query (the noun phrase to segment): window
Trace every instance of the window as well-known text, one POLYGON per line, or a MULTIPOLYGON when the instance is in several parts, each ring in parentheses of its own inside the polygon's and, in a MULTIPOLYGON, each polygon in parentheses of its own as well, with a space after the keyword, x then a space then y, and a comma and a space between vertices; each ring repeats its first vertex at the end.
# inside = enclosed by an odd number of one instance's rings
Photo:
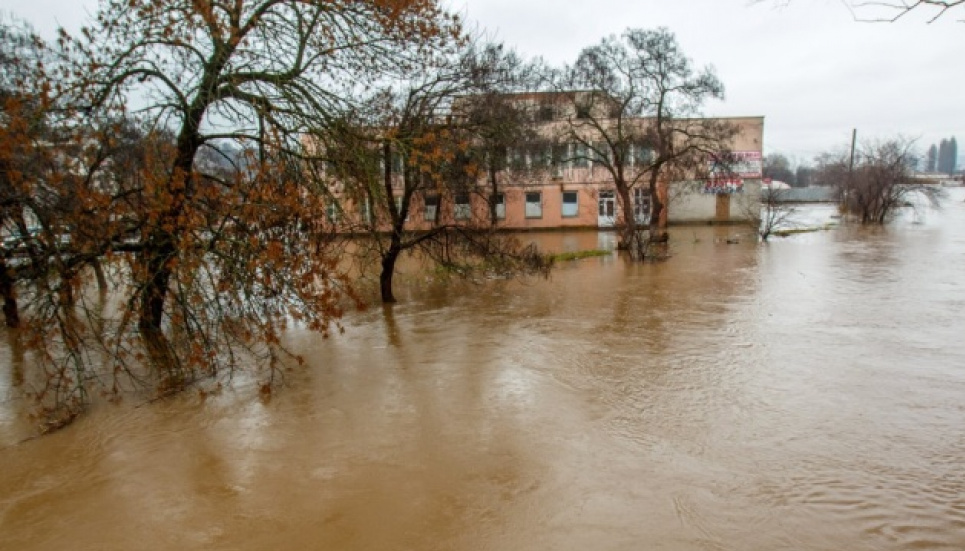
POLYGON ((326 217, 327 221, 331 224, 337 224, 338 220, 339 209, 337 204, 333 201, 327 203, 326 208, 326 217))
POLYGON ((527 162, 526 161, 526 151, 522 148, 518 147, 508 148, 507 163, 512 170, 522 170, 526 169, 527 162))
POLYGON ((528 147, 528 154, 533 168, 538 169, 543 169, 550 168, 552 165, 553 154, 552 153, 552 148, 543 145, 535 144, 528 147))
POLYGON ((576 108, 576 119, 586 119, 590 118, 591 112, 591 105, 587 103, 577 103, 576 108))
POLYGON ((360 205, 360 213, 362 222, 369 225, 372 221, 372 209, 371 204, 369 199, 365 199, 360 205))
POLYGON ((613 218, 615 215, 615 194, 613 190, 601 190, 599 193, 599 216, 602 218, 613 218))
POLYGON ((471 216, 471 212, 470 197, 468 193, 456 193, 454 199, 454 218, 457 220, 468 220, 471 216))
POLYGON ((553 170, 553 176, 558 178, 562 176, 564 167, 565 169, 569 155, 568 150, 568 145, 554 145, 551 149, 551 162, 553 170))
POLYGON ((552 121, 555 117, 555 111, 552 105, 544 105, 540 106, 537 117, 538 121, 545 122, 552 121))
POLYGON ((604 142, 595 142, 593 145, 593 162, 600 164, 605 164, 611 161, 613 157, 608 143, 604 142))
POLYGON ((428 221, 434 221, 437 219, 439 200, 439 195, 427 195, 424 200, 425 204, 424 219, 428 221))
POLYGON ((578 215, 578 191, 564 191, 562 194, 562 217, 574 217, 578 215))
POLYGON ((634 188, 634 217, 637 223, 645 223, 649 222, 650 210, 651 206, 650 202, 650 198, 648 190, 640 188, 634 188))
POLYGON ((584 168, 589 166, 589 160, 590 150, 585 144, 579 143, 575 145, 574 162, 574 166, 584 168))
POLYGON ((525 218, 541 218, 542 214, 541 193, 539 192, 527 192, 525 195, 525 218))
POLYGON ((651 148, 641 143, 636 143, 632 145, 633 154, 632 152, 631 164, 637 166, 644 166, 650 163, 653 157, 653 152, 651 148))
POLYGON ((496 193, 493 199, 495 204, 495 213, 497 219, 505 219, 506 215, 505 198, 503 193, 496 193))

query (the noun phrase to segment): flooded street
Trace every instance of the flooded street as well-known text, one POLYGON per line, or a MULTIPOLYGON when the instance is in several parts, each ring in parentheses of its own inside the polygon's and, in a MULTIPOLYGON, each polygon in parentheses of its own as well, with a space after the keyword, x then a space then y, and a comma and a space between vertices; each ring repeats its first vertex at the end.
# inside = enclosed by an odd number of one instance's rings
MULTIPOLYGON (((62 432, 24 442, 13 357, 4 335, 0 359, 0 550, 263 550, 268 549, 423 550, 961 550, 965 544, 965 194, 956 188, 941 211, 923 212, 885 228, 840 227, 757 244, 746 227, 674 227, 672 260, 656 265, 633 265, 613 255, 562 264, 549 279, 444 285, 403 276, 398 306, 348 315, 345 334, 328 340, 293 331, 290 346, 307 357, 309 368, 293 371, 270 400, 259 400, 256 385, 238 381, 235 387, 205 401, 192 394, 161 402, 99 406, 62 432)), ((536 234, 545 249, 563 251, 613 245, 613 234, 580 232, 536 234)))

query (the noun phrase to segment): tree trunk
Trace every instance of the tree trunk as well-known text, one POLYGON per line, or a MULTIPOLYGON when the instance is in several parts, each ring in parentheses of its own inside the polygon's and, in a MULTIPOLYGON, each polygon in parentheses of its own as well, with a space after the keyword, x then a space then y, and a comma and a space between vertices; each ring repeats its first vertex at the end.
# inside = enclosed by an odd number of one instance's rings
POLYGON ((171 199, 170 205, 161 213, 156 224, 147 236, 143 253, 143 267, 147 272, 143 275, 147 278, 141 291, 141 309, 139 323, 140 330, 148 332, 146 336, 156 337, 161 331, 164 313, 164 305, 173 272, 171 262, 177 255, 179 247, 179 234, 182 229, 181 217, 194 195, 193 169, 195 155, 202 142, 200 136, 200 123, 206 107, 205 103, 199 100, 188 113, 188 117, 177 140, 177 152, 173 164, 173 172, 167 184, 171 199))
POLYGON ((15 283, 11 277, 5 265, 0 265, 0 293, 3 299, 3 310, 6 326, 10 328, 16 328, 20 326, 19 310, 16 295, 15 283))
POLYGON ((91 261, 91 266, 94 272, 95 276, 98 286, 98 291, 101 293, 106 293, 108 286, 105 274, 102 266, 100 260, 96 259, 91 261))
POLYGON ((495 227, 498 219, 496 199, 498 194, 498 187, 497 172, 495 163, 491 162, 489 164, 489 175, 491 190, 489 204, 491 226, 495 227))
MULTIPOLYGON (((396 261, 401 251, 401 236, 404 228, 408 207, 409 194, 404 192, 401 203, 402 211, 396 211, 394 199, 390 199, 389 210, 393 213, 391 241, 388 249, 382 256, 382 269, 380 275, 380 287, 381 299, 383 303, 396 303, 392 288, 392 284, 396 261)), ((383 183, 387 197, 393 198, 392 179, 392 148, 390 140, 384 140, 383 145, 383 183)), ((406 181, 405 189, 409 189, 406 181)))
POLYGON ((176 179, 171 180, 172 193, 175 197, 170 208, 162 216, 145 241, 140 264, 145 280, 140 291, 140 309, 138 323, 138 328, 151 362, 162 378, 161 386, 165 390, 178 390, 183 387, 185 381, 178 358, 171 347, 170 342, 163 330, 164 308, 173 274, 172 260, 177 257, 178 244, 177 233, 179 229, 178 219, 185 208, 186 197, 185 188, 190 177, 187 171, 184 183, 178 183, 176 179))
POLYGON ((177 356, 171 348, 169 339, 164 333, 162 326, 164 315, 164 306, 172 273, 168 261, 173 255, 173 246, 169 241, 167 245, 155 246, 147 251, 149 255, 144 262, 145 269, 149 270, 148 277, 141 292, 138 326, 142 341, 151 363, 161 378, 161 388, 165 391, 181 390, 185 383, 177 356))
POLYGON ((230 59, 236 44, 218 44, 206 63, 198 88, 201 92, 183 113, 184 117, 176 143, 176 152, 166 190, 171 196, 170 203, 161 213, 156 224, 147 236, 143 253, 142 267, 146 270, 144 286, 141 291, 140 302, 139 327, 146 338, 155 339, 164 336, 161 331, 164 312, 164 305, 173 271, 170 261, 176 257, 179 249, 179 237, 183 224, 181 219, 187 206, 194 198, 193 166, 196 153, 203 143, 200 128, 208 106, 218 100, 215 84, 230 59))
POLYGON ((381 298, 383 303, 392 303, 396 302, 393 292, 392 285, 396 262, 401 252, 401 243, 394 234, 389 250, 383 255, 382 262, 382 269, 380 275, 380 284, 381 298))
POLYGON ((147 279, 141 291, 141 305, 139 321, 139 328, 144 332, 152 333, 161 331, 164 313, 164 305, 172 272, 168 262, 174 255, 173 237, 168 232, 157 228, 147 242, 144 252, 143 267, 146 271, 147 279))
POLYGON ((662 223, 663 212, 665 207, 659 193, 657 181, 651 180, 651 187, 650 191, 652 208, 649 229, 650 236, 648 240, 652 243, 667 243, 669 236, 665 227, 662 223))
POLYGON ((629 190, 625 183, 617 181, 616 186, 623 212, 624 222, 618 248, 630 251, 634 256, 635 244, 637 237, 637 227, 629 190))
MULTIPOLYGON (((6 326, 10 328, 16 328, 20 326, 19 308, 16 297, 16 283, 14 278, 8 270, 5 259, 0 257, 0 294, 3 300, 3 311, 6 326)), ((3 172, 7 173, 8 163, 2 163, 3 172)), ((5 179, 1 184, 6 187, 8 184, 5 179)))

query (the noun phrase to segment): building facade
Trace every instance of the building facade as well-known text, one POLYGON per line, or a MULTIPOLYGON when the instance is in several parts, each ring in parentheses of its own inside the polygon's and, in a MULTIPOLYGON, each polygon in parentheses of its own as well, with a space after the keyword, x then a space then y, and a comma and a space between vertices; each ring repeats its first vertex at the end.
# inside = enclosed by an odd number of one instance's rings
MULTIPOLYGON (((579 117, 579 92, 521 94, 511 97, 514 103, 521 104, 533 114, 536 142, 532 144, 516 144, 505 149, 506 159, 499 171, 495 191, 487 171, 480 171, 478 180, 471 185, 458 187, 427 186, 412 195, 405 224, 407 230, 423 231, 443 224, 484 226, 516 231, 576 228, 613 228, 621 225, 624 215, 612 174, 605 163, 586 150, 598 141, 592 133, 601 131, 588 125, 578 141, 566 142, 565 137, 571 131, 574 117, 579 117)), ((705 151, 706 160, 691 161, 691 168, 659 179, 658 192, 665 205, 661 223, 734 223, 748 221, 758 215, 762 175, 763 116, 688 120, 690 122, 708 122, 733 129, 719 156, 705 151), (726 171, 720 169, 720 156, 728 158, 726 171)), ((651 153, 642 142, 630 144, 624 170, 637 180, 631 188, 630 206, 638 223, 649 224, 651 211, 648 178, 643 178, 651 153)), ((340 189, 336 188, 337 199, 328 213, 331 221, 346 228, 356 223, 371 223, 376 209, 357 197, 339 195, 340 189)), ((399 167, 394 167, 391 176, 396 205, 400 207, 404 186, 399 167)), ((651 121, 646 118, 619 122, 639 129, 642 136, 651 121)), ((457 100, 448 119, 459 118, 460 107, 457 100)))

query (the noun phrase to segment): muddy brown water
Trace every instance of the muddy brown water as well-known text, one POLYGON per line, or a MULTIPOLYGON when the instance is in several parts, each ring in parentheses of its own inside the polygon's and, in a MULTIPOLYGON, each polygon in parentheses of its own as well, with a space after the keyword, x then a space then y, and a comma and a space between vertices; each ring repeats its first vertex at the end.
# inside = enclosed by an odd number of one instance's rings
MULTIPOLYGON (((726 244, 741 228, 675 228, 672 260, 658 265, 631 265, 614 256, 566 263, 547 281, 438 285, 408 273, 398 306, 349 315, 345 334, 327 341, 295 331, 290 343, 309 359, 309 368, 292 373, 270 401, 259 400, 254 385, 239 379, 233 388, 204 402, 192 395, 147 405, 100 406, 64 431, 18 444, 24 425, 14 384, 17 359, 6 346, 0 352, 0 550, 237 550, 294 549, 561 550, 965 550, 965 196, 956 189, 943 210, 908 217, 888 229, 842 228, 757 245, 748 239, 726 244)), ((547 248, 578 250, 612 243, 612 235, 584 232, 536 236, 547 248)))

